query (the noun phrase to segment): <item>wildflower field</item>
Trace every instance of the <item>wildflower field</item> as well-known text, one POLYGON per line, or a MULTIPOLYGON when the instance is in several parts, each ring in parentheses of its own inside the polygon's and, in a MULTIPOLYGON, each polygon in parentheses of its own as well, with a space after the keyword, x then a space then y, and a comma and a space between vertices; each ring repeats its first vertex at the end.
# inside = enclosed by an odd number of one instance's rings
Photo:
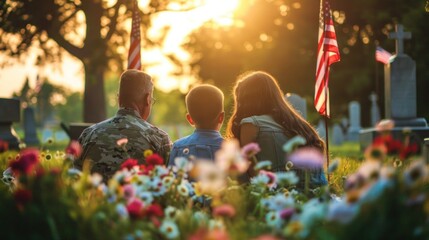
POLYGON ((271 173, 269 160, 254 164, 254 174, 247 183, 240 178, 245 173, 258 150, 258 145, 248 145, 241 149, 236 141, 225 141, 214 162, 182 158, 176 158, 174 167, 166 167, 162 158, 149 150, 145 152, 146 164, 140 166, 137 160, 127 158, 109 182, 104 182, 99 174, 91 174, 71 168, 73 160, 80 155, 80 146, 75 142, 71 142, 64 151, 51 151, 47 145, 40 149, 24 148, 19 152, 7 151, 0 154, 0 164, 3 174, 0 190, 1 239, 234 239, 429 239, 429 202, 428 165, 419 156, 410 154, 400 157, 400 152, 390 153, 387 139, 382 139, 361 154, 356 145, 348 144, 341 147, 332 147, 330 168, 325 170, 329 177, 329 186, 312 188, 308 183, 308 178, 300 179, 294 171, 298 166, 312 166, 326 163, 320 162, 321 156, 309 158, 310 154, 296 154, 302 150, 293 139, 285 149, 288 160, 284 172, 271 173))

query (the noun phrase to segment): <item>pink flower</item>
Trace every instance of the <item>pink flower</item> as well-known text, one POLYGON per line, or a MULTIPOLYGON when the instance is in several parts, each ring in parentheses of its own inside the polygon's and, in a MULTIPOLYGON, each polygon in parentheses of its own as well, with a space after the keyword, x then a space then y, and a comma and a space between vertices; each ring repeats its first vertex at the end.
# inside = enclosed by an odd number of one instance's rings
POLYGON ((33 148, 29 148, 22 151, 21 150, 20 157, 16 160, 12 161, 9 165, 15 174, 30 174, 33 170, 39 161, 39 152, 37 149, 33 148))
POLYGON ((140 199, 136 198, 135 198, 131 200, 126 207, 127 210, 129 215, 132 219, 138 219, 142 217, 143 215, 143 203, 140 199))
POLYGON ((78 141, 72 140, 67 147, 65 151, 67 155, 68 154, 71 155, 75 158, 77 158, 81 155, 82 151, 82 148, 78 141))
POLYGON ((215 159, 216 165, 220 167, 223 170, 233 175, 240 174, 246 172, 250 164, 248 160, 242 156, 241 151, 238 140, 234 139, 232 140, 225 140, 222 144, 220 150, 215 153, 215 159))
POLYGON ((138 160, 130 158, 128 159, 121 164, 120 168, 121 170, 125 168, 128 168, 126 169, 131 170, 133 167, 138 165, 138 160))
POLYGON ((135 193, 133 186, 131 184, 127 184, 123 186, 123 194, 125 199, 128 200, 134 197, 135 193))
POLYGON ((280 217, 283 219, 288 219, 295 213, 295 209, 293 208, 286 208, 280 211, 280 217))
POLYGON ((262 170, 260 170, 259 173, 261 175, 265 175, 267 176, 269 180, 267 184, 268 187, 271 188, 275 186, 276 184, 276 176, 273 172, 262 170))
POLYGON ((146 163, 149 165, 155 166, 156 165, 163 165, 164 163, 163 158, 158 154, 155 153, 151 155, 146 157, 146 163))
POLYGON ((224 204, 214 208, 212 213, 214 217, 215 216, 218 216, 231 218, 235 216, 236 212, 235 208, 232 205, 228 204, 224 204))
POLYGON ((128 143, 128 139, 126 138, 122 138, 118 140, 117 140, 116 144, 119 146, 122 146, 127 144, 128 143))
POLYGON ((376 131, 380 132, 384 132, 392 130, 394 127, 394 121, 389 119, 384 119, 377 123, 375 127, 376 131))
POLYGON ((188 237, 188 240, 209 240, 213 239, 220 240, 229 240, 229 237, 227 232, 223 229, 217 229, 209 230, 205 228, 199 228, 195 233, 188 237))
POLYGON ((280 239, 272 235, 266 234, 267 235, 263 235, 256 237, 258 238, 252 239, 255 240, 280 240, 280 239))
POLYGON ((307 170, 314 169, 319 169, 323 167, 324 158, 322 152, 321 153, 318 149, 311 147, 303 147, 305 148, 300 148, 294 151, 288 158, 293 164, 294 168, 307 170))
POLYGON ((246 145, 241 149, 242 155, 246 158, 250 158, 254 156, 258 153, 259 153, 261 149, 257 143, 250 143, 246 145))

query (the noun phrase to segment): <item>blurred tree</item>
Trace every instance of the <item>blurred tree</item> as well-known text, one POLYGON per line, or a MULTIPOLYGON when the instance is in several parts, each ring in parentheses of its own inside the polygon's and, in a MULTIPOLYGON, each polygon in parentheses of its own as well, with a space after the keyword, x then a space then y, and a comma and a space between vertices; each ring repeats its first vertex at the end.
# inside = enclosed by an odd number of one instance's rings
MULTIPOLYGON (((36 46, 41 50, 37 52, 40 56, 38 64, 46 62, 59 62, 64 50, 81 61, 84 67, 85 75, 84 110, 83 117, 85 122, 97 122, 106 118, 106 113, 104 87, 104 74, 109 70, 122 69, 122 61, 127 52, 125 48, 127 41, 126 27, 123 23, 125 19, 130 18, 133 1, 125 0, 108 1, 104 0, 46 0, 42 1, 30 0, 1 0, 0 5, 0 50, 11 56, 20 56, 28 51, 31 46, 36 46)), ((173 4, 175 11, 189 9, 194 1, 176 0, 149 0, 141 13, 143 29, 147 30, 151 23, 150 16, 161 11, 174 11, 170 9, 173 4)), ((155 44, 146 39, 145 45, 155 44)))
MULTIPOLYGON (((234 25, 226 27, 220 27, 213 23, 209 23, 194 33, 187 47, 196 57, 193 66, 198 69, 202 79, 216 84, 229 93, 237 76, 245 71, 252 70, 265 70, 278 79, 284 92, 294 92, 306 97, 308 103, 312 106, 314 90, 319 9, 319 1, 287 0, 258 0, 246 1, 242 0, 240 10, 236 12, 234 25)), ((383 66, 375 62, 375 45, 379 44, 389 50, 394 51, 394 41, 387 38, 388 32, 393 30, 394 23, 398 22, 404 24, 406 30, 412 32, 414 39, 406 41, 405 52, 417 61, 418 115, 429 118, 429 109, 425 108, 425 103, 429 102, 429 96, 423 92, 429 88, 429 70, 426 66, 427 62, 429 35, 429 15, 425 10, 424 2, 419 0, 402 1, 392 0, 335 1, 330 1, 333 12, 338 41, 341 52, 341 62, 334 64, 331 69, 330 82, 330 91, 332 116, 339 118, 347 114, 347 103, 352 100, 358 100, 362 105, 363 124, 369 124, 369 106, 370 102, 368 97, 372 91, 376 91, 383 100, 383 66), (378 66, 378 80, 374 75, 378 66)), ((313 120, 318 117, 316 112, 310 110, 308 116, 313 120)), ((383 105, 383 101, 379 99, 379 104, 383 105)))
POLYGON ((65 100, 63 103, 60 103, 55 106, 55 110, 58 117, 63 122, 67 123, 78 122, 82 122, 82 101, 83 103, 82 93, 78 92, 72 92, 74 93, 69 93, 64 96, 65 100))

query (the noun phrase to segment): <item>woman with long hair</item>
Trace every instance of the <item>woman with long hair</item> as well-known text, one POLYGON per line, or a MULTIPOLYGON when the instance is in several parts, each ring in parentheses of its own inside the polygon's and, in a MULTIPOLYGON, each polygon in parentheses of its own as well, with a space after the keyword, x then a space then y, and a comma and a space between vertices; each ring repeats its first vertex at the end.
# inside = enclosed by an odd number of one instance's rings
MULTIPOLYGON (((276 172, 285 171, 285 153, 282 146, 290 139, 296 136, 302 136, 306 141, 306 146, 314 147, 324 153, 324 142, 319 136, 313 127, 284 99, 284 95, 277 82, 269 73, 258 71, 245 73, 239 76, 233 91, 234 97, 234 111, 228 123, 226 133, 227 137, 232 138, 237 138, 242 146, 252 142, 258 143, 261 149, 257 156, 258 161, 269 160, 272 162, 272 171, 276 172)), ((325 185, 327 182, 322 169, 311 172, 311 181, 312 185, 325 185)))

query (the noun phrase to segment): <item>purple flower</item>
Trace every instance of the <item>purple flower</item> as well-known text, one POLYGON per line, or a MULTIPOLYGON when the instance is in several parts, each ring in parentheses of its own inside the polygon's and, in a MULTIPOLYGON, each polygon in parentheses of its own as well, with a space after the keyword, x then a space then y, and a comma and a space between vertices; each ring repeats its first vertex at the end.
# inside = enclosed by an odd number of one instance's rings
POLYGON ((321 169, 323 166, 324 158, 322 152, 315 148, 309 147, 305 147, 296 150, 290 155, 288 156, 288 160, 292 162, 294 167, 294 168, 306 170, 317 169, 321 169))
POLYGON ((242 155, 246 158, 250 158, 254 156, 261 151, 261 150, 258 144, 256 143, 250 143, 246 145, 241 149, 242 155))

